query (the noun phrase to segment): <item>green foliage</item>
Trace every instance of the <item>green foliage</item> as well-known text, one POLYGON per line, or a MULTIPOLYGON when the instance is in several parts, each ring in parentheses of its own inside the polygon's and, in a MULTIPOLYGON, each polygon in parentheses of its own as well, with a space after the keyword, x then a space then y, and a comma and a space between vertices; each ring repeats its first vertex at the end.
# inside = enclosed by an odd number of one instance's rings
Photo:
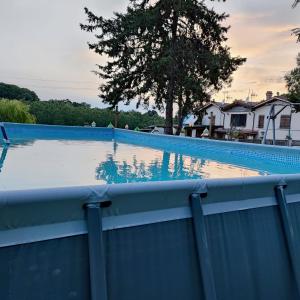
POLYGON ((173 112, 174 103, 178 103, 180 120, 201 106, 201 102, 208 99, 211 92, 219 91, 223 86, 231 83, 231 75, 246 59, 238 57, 231 57, 230 48, 224 45, 228 28, 222 25, 228 16, 224 14, 219 14, 205 6, 204 2, 199 0, 130 0, 126 13, 115 13, 114 17, 109 19, 97 16, 89 10, 85 9, 88 18, 86 26, 81 24, 82 29, 89 32, 96 31, 97 42, 89 44, 90 49, 109 58, 108 62, 99 66, 99 71, 94 72, 105 81, 100 88, 103 101, 114 107, 121 101, 127 104, 132 100, 137 100, 139 105, 149 106, 152 99, 155 103, 155 107, 166 112, 166 133, 172 134, 173 112))
POLYGON ((294 0, 294 2, 292 6, 293 6, 294 9, 300 2, 300 0, 294 0))
MULTIPOLYGON (((32 102, 30 105, 30 112, 35 115, 37 119, 37 123, 55 125, 75 125, 82 126, 87 124, 89 125, 94 121, 98 127, 105 127, 110 123, 115 124, 115 112, 109 109, 91 108, 89 104, 72 102, 68 100, 50 100, 48 101, 44 101, 32 102)), ((130 129, 133 129, 138 126, 141 128, 155 124, 164 124, 164 119, 156 114, 154 115, 148 115, 148 113, 142 114, 139 112, 134 111, 124 112, 118 112, 118 127, 123 129, 127 123, 130 129)))
MULTIPOLYGON (((292 31, 293 34, 297 37, 297 41, 300 42, 300 28, 294 28, 292 31)), ((293 8, 295 8, 300 2, 300 0, 295 0, 293 4, 293 8)))
POLYGON ((29 112, 29 106, 21 102, 22 101, 14 100, 0 99, 0 121, 2 122, 6 122, 27 123, 35 123, 35 117, 31 114, 29 112))
POLYGON ((0 98, 10 99, 15 100, 34 101, 38 101, 39 99, 35 92, 32 91, 26 88, 21 88, 15 85, 8 84, 2 83, 0 81, 0 98))
POLYGON ((297 60, 297 64, 296 67, 285 76, 286 85, 288 90, 288 97, 290 101, 295 102, 300 102, 300 53, 299 53, 296 60, 297 60))

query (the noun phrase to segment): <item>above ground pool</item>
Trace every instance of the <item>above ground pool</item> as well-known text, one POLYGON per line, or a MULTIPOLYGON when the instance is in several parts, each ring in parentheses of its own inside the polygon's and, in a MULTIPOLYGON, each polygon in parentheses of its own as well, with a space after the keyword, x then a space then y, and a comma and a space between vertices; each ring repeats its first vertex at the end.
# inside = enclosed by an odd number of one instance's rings
POLYGON ((300 150, 296 148, 278 147, 150 134, 118 129, 31 125, 0 123, 1 129, 10 141, 9 145, 1 144, 0 158, 0 300, 7 300, 236 300, 299 300, 300 294, 300 150))
POLYGON ((27 125, 6 124, 6 130, 10 140, 10 146, 0 146, 1 159, 0 164, 0 190, 26 189, 52 187, 75 186, 120 183, 193 179, 230 178, 240 177, 261 176, 272 174, 300 173, 300 151, 283 148, 220 142, 178 137, 170 137, 120 130, 55 126, 27 125), (277 150, 281 156, 274 158, 277 150), (281 157, 284 153, 288 153, 288 157, 281 157))

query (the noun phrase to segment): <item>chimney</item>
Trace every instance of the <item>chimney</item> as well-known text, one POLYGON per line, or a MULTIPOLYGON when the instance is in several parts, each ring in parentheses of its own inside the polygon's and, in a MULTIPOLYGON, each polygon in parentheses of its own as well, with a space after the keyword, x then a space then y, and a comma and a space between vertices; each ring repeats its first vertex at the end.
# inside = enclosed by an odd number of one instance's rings
POLYGON ((271 91, 267 91, 266 95, 266 99, 267 101, 272 99, 273 97, 273 92, 271 91))

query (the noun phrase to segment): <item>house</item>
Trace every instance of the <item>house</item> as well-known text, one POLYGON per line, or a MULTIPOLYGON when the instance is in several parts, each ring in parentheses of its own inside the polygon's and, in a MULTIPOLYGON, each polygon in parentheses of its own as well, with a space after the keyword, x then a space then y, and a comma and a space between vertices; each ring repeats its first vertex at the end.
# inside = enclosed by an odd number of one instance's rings
POLYGON ((225 118, 225 114, 222 109, 227 105, 222 102, 212 102, 203 107, 202 111, 204 112, 204 115, 202 119, 202 125, 210 127, 210 124, 217 126, 221 126, 224 127, 225 118))
POLYGON ((255 130, 254 126, 255 114, 252 109, 259 103, 247 101, 237 100, 232 103, 224 106, 223 111, 225 114, 224 129, 226 129, 226 133, 234 137, 246 139, 251 139, 255 138, 258 132, 255 130))
POLYGON ((232 103, 226 104, 218 102, 214 102, 210 105, 203 108, 204 112, 204 116, 202 122, 203 125, 209 126, 211 125, 216 126, 221 126, 221 128, 217 128, 214 132, 214 136, 217 138, 229 138, 229 137, 233 131, 238 132, 239 137, 246 138, 252 138, 258 134, 253 130, 254 114, 252 110, 254 106, 259 103, 239 100, 237 100, 232 103))
MULTIPOLYGON (((254 107, 255 118, 256 118, 254 123, 255 128, 258 132, 258 137, 262 139, 266 132, 268 120, 270 113, 271 108, 274 107, 274 114, 277 115, 275 119, 275 134, 276 140, 282 141, 287 140, 290 138, 295 141, 300 141, 300 113, 296 113, 295 104, 292 103, 284 98, 279 96, 275 96, 268 100, 263 101, 254 107)), ((273 138, 273 125, 271 119, 270 121, 269 128, 267 132, 266 139, 271 141, 273 138)))
POLYGON ((232 103, 228 104, 217 102, 213 102, 207 105, 202 109, 204 116, 202 120, 202 124, 208 127, 214 125, 219 125, 223 127, 216 129, 212 136, 216 138, 231 138, 254 139, 258 139, 262 140, 266 132, 266 140, 269 141, 273 139, 273 123, 272 118, 269 118, 270 114, 274 116, 275 132, 276 141, 286 141, 291 139, 300 142, 300 113, 296 113, 295 107, 296 105, 290 102, 285 98, 278 95, 273 97, 273 93, 269 90, 266 95, 266 100, 255 102, 237 100, 232 103))
POLYGON ((223 105, 223 103, 219 102, 209 102, 202 110, 204 113, 202 120, 202 122, 198 123, 198 117, 194 116, 188 116, 185 120, 183 124, 184 126, 185 136, 194 137, 202 137, 202 134, 205 129, 210 129, 212 133, 214 133, 215 129, 223 127, 224 115, 221 109, 223 105), (210 119, 211 118, 211 116, 213 118, 211 123, 210 119))

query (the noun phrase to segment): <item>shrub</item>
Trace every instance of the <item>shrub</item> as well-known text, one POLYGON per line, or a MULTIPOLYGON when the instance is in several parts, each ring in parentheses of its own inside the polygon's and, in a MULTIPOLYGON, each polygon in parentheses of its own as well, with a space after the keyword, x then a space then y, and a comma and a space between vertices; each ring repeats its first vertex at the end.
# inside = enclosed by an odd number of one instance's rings
POLYGON ((35 123, 36 120, 34 115, 30 114, 29 110, 29 106, 20 101, 16 100, 0 99, 0 121, 5 122, 27 123, 35 123))

